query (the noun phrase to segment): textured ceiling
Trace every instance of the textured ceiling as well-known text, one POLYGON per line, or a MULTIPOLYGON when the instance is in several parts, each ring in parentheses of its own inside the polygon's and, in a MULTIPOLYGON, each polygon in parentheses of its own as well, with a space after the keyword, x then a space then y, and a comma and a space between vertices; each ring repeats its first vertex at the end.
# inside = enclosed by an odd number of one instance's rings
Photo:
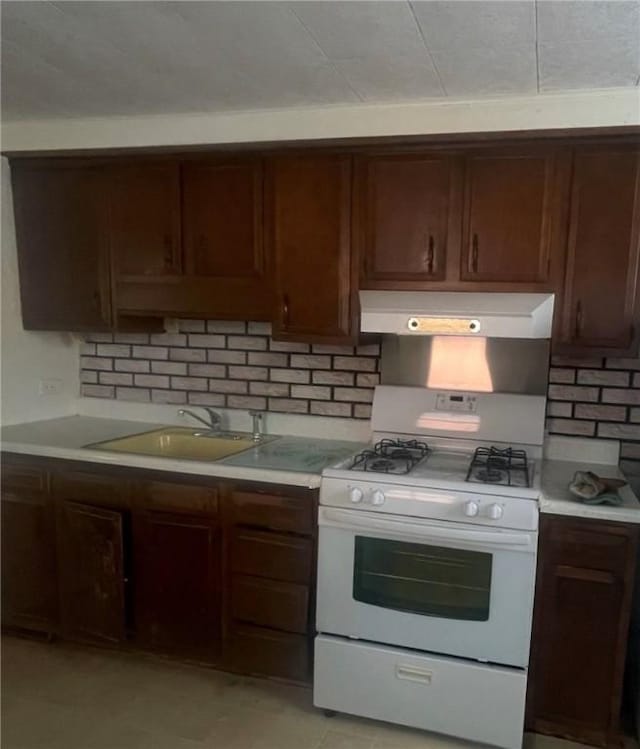
POLYGON ((2 102, 4 119, 250 110, 373 102, 403 102, 439 98, 466 99, 502 95, 522 95, 580 89, 639 86, 640 78, 640 1, 539 0, 452 2, 112 2, 16 2, 2 1, 2 102))

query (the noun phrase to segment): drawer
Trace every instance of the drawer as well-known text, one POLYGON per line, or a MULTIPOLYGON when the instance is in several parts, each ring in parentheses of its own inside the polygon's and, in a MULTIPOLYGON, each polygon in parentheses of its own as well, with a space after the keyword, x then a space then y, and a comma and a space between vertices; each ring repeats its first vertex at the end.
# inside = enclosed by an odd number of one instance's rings
POLYGON ((550 540, 551 551, 555 563, 569 567, 584 568, 611 572, 619 576, 624 576, 628 560, 630 538, 623 528, 618 530, 602 525, 592 528, 586 523, 569 522, 560 520, 542 524, 540 534, 541 547, 545 550, 550 540))
POLYGON ((232 580, 231 595, 231 605, 232 617, 238 621, 304 635, 308 629, 309 587, 304 585, 241 575, 234 575, 232 580))
POLYGON ((522 746, 526 682, 526 672, 451 658, 423 655, 414 651, 321 635, 315 638, 313 702, 317 707, 387 721, 470 740, 474 746, 485 744, 512 749, 522 746))
POLYGON ((307 498, 291 497, 258 492, 233 491, 230 500, 233 523, 304 534, 311 534, 313 529, 314 503, 311 497, 307 498))
POLYGON ((57 499, 70 500, 94 506, 114 506, 121 507, 126 504, 127 496, 127 483, 123 480, 99 473, 93 473, 89 471, 73 470, 66 471, 62 469, 52 474, 51 480, 52 492, 57 499))
POLYGON ((159 481, 149 481, 136 484, 134 490, 134 505, 141 503, 145 507, 149 509, 167 510, 174 512, 186 511, 208 513, 217 513, 218 507, 218 494, 216 488, 197 486, 179 483, 159 481))
POLYGON ((310 539, 300 538, 279 534, 239 528, 233 528, 231 539, 231 568, 233 572, 265 578, 308 584, 311 576, 312 544, 310 539))
POLYGON ((311 663, 311 653, 310 642, 306 636, 283 633, 246 625, 236 625, 231 630, 225 646, 225 658, 227 667, 235 671, 277 677, 302 682, 310 681, 311 663))
POLYGON ((2 460, 2 486, 3 490, 10 490, 19 491, 24 490, 34 492, 44 492, 46 489, 46 472, 36 466, 25 464, 14 463, 2 460))

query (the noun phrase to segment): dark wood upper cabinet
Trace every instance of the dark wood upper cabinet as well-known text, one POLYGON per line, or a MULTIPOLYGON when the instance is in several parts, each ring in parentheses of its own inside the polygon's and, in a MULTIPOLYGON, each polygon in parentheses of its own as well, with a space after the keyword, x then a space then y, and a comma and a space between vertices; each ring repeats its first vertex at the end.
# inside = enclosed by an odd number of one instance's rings
POLYGON ((364 286, 382 281, 405 282, 440 281, 445 278, 448 246, 450 241, 459 241, 459 236, 451 222, 455 221, 453 206, 459 181, 459 161, 450 156, 427 152, 406 154, 383 154, 364 157, 359 161, 357 172, 358 196, 360 210, 357 230, 363 265, 364 286))
POLYGON ((554 151, 530 149, 522 152, 481 152, 467 156, 465 162, 465 188, 460 278, 464 281, 501 282, 512 284, 543 284, 549 280, 551 269, 552 206, 556 160, 554 151))
POLYGON ((117 642, 126 639, 125 594, 124 521, 123 512, 64 500, 58 504, 56 515, 61 628, 64 634, 75 639, 117 642))
POLYGON ((97 331, 111 327, 111 296, 108 233, 108 212, 106 208, 103 171, 100 167, 14 163, 11 168, 20 279, 22 315, 25 329, 40 330, 97 331))
POLYGON ((561 342, 573 350, 600 350, 604 353, 638 354, 638 336, 640 232, 640 149, 611 146, 575 149, 574 157, 569 219, 567 264, 561 342))
POLYGON ((294 155, 272 158, 268 163, 266 194, 268 237, 274 263, 276 305, 273 316, 274 337, 282 339, 338 342, 350 340, 354 333, 354 301, 356 287, 351 249, 351 192, 352 160, 349 155, 294 155))
POLYGON ((181 273, 182 267, 180 220, 180 174, 178 162, 172 160, 164 162, 140 162, 109 167, 109 200, 111 216, 110 240, 117 274, 121 276, 161 276, 181 273))

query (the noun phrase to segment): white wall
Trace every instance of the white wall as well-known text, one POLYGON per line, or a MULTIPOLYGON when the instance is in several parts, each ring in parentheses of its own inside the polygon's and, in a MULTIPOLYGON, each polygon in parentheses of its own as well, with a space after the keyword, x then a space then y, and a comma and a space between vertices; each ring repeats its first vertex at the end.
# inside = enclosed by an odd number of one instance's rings
POLYGON ((79 354, 77 341, 69 334, 46 332, 28 332, 23 330, 21 317, 15 231, 10 181, 10 172, 7 159, 1 158, 1 221, 0 230, 1 288, 1 302, 0 419, 3 425, 54 417, 74 413, 79 389, 79 354), (60 379, 61 392, 54 395, 39 395, 39 383, 42 378, 60 379))

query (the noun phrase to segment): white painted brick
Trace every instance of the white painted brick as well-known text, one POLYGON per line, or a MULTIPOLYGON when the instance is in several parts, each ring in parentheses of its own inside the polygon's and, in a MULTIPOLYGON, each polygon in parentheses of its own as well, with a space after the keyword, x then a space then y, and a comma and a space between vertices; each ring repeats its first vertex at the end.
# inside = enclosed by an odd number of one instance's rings
POLYGON ((97 344, 97 355, 105 357, 129 357, 131 352, 131 348, 129 345, 117 344, 97 344))
POLYGON ((310 413, 314 415, 325 416, 343 417, 347 418, 351 417, 351 411, 352 407, 350 403, 320 402, 312 401, 310 404, 310 413))
POLYGON ((321 369, 331 369, 331 357, 326 355, 310 355, 292 354, 290 358, 290 366, 294 368, 321 369))
POLYGON ((178 328, 180 332, 189 333, 201 333, 205 332, 206 328, 206 324, 204 320, 186 319, 182 319, 178 321, 178 328))
POLYGON ((640 389, 640 373, 634 375, 633 382, 634 387, 639 387, 640 389))
POLYGON ((214 379, 209 379, 209 388, 210 392, 244 394, 247 393, 247 382, 238 380, 214 379))
POLYGON ((595 422, 570 419, 552 418, 547 420, 547 429, 550 433, 581 436, 593 436, 595 432, 595 422))
POLYGON ((227 341, 228 349, 253 350, 267 350, 267 343, 268 339, 264 337, 252 336, 237 336, 229 335, 227 341))
POLYGON ((245 352, 237 351, 231 351, 219 349, 217 350, 214 349, 207 352, 207 358, 209 362, 232 364, 245 364, 247 355, 245 352))
POLYGON ((640 423, 640 408, 631 408, 630 411, 630 421, 634 423, 640 423))
POLYGON ((576 373, 575 369, 567 368, 551 368, 549 372, 549 383, 573 384, 575 381, 575 377, 576 373))
POLYGON ((270 369, 270 378, 272 381, 302 384, 307 384, 310 380, 310 374, 309 370, 279 369, 270 369))
POLYGON ((109 343, 113 341, 113 337, 112 333, 100 332, 98 333, 91 333, 86 336, 86 341, 96 343, 109 343))
POLYGON ((345 386, 353 386, 355 379, 355 374, 350 372, 317 371, 312 372, 312 380, 314 384, 338 385, 345 386))
POLYGON ((573 406, 572 402, 567 402, 547 401, 547 415, 551 417, 560 417, 569 418, 572 416, 573 406))
POLYGON ((336 387, 334 390, 334 400, 339 401, 348 401, 370 403, 373 399, 373 390, 360 388, 346 388, 336 387))
POLYGON ((372 408, 370 405, 360 404, 354 404, 354 417, 364 419, 371 419, 371 414, 372 408))
POLYGON ((98 372, 89 370, 81 370, 80 375, 80 382, 88 384, 97 384, 98 380, 98 372))
POLYGON ((188 366, 189 375, 194 376, 199 376, 219 378, 224 378, 226 375, 226 368, 224 365, 216 364, 212 364, 190 363, 188 366))
POLYGON ((116 399, 121 400, 135 402, 150 402, 150 389, 138 388, 118 387, 116 390, 116 399))
POLYGON ((228 376, 232 379, 261 380, 268 380, 268 369, 264 367, 240 366, 230 365, 228 368, 228 376))
POLYGON ((640 358, 620 358, 612 357, 606 359, 606 367, 611 369, 634 370, 640 370, 640 358))
POLYGON ((128 359, 114 359, 114 368, 116 371, 129 372, 135 372, 148 373, 150 370, 150 362, 146 360, 128 359))
POLYGON ((213 348, 224 348, 226 339, 224 335, 194 334, 189 334, 188 339, 188 344, 190 347, 213 348))
POLYGON ((128 373, 112 372, 101 372, 99 378, 100 384, 109 385, 114 385, 129 386, 133 385, 133 375, 128 373))
POLYGON ((263 382, 251 382, 249 385, 249 392, 254 395, 270 396, 277 397, 285 397, 289 395, 289 385, 285 383, 263 382))
POLYGON ((583 401, 594 402, 598 401, 599 388, 593 387, 576 386, 564 385, 552 385, 549 386, 548 392, 549 398, 557 400, 583 401))
POLYGON ((334 359, 334 369, 356 371, 375 372, 377 365, 377 360, 373 358, 357 357, 350 357, 336 356, 334 359))
POLYGON ((374 387, 378 385, 380 376, 376 373, 358 373, 356 377, 356 383, 358 387, 374 387))
POLYGON ((598 426, 598 436, 622 440, 640 440, 640 424, 620 424, 600 423, 598 426))
POLYGON ((329 387, 308 385, 291 385, 291 398, 303 398, 319 400, 330 400, 331 396, 331 390, 329 387))
POLYGON ((172 361, 195 362, 205 362, 207 357, 207 353, 204 349, 190 348, 171 348, 169 357, 172 361))
POLYGON ((150 342, 152 345, 167 346, 171 347, 186 346, 187 342, 187 336, 183 333, 162 333, 160 334, 153 334, 150 338, 150 342))
POLYGON ((86 397, 109 398, 114 398, 114 389, 112 386, 108 386, 88 384, 83 384, 80 389, 81 395, 86 397))
POLYGON ((620 454, 621 458, 627 458, 636 460, 640 460, 640 442, 622 442, 620 448, 620 454))
POLYGON ((168 359, 169 352, 168 348, 164 347, 140 345, 134 345, 132 351, 133 358, 164 360, 168 359))
POLYGON ((248 363, 251 365, 277 367, 286 367, 288 364, 288 358, 287 354, 280 353, 258 352, 250 352, 248 355, 248 363))
POLYGON ((108 358, 82 356, 80 359, 80 364, 81 368, 105 371, 111 371, 113 367, 112 359, 108 358))
POLYGON ((174 375, 179 376, 187 374, 187 363, 182 362, 151 361, 151 369, 152 373, 157 374, 174 375))
POLYGON ((170 380, 168 376, 162 375, 140 374, 134 374, 134 383, 136 387, 163 388, 169 388, 170 384, 170 380))
POLYGON ((578 370, 577 379, 578 384, 591 385, 602 385, 626 387, 629 383, 629 373, 625 372, 605 370, 582 370, 578 370))
POLYGON ((307 353, 311 350, 309 344, 294 342, 289 342, 275 341, 271 340, 269 343, 269 350, 277 352, 292 353, 307 353))
POLYGON ((122 344, 149 344, 149 334, 143 333, 115 333, 113 338, 115 343, 122 344))
POLYGON ((84 356, 96 356, 96 344, 92 343, 81 343, 79 349, 80 354, 84 356))
POLYGON ((248 322, 247 333, 255 335, 261 335, 270 336, 272 332, 272 328, 271 323, 267 322, 259 322, 248 322))
POLYGON ((576 404, 574 412, 575 418, 584 419, 592 419, 604 421, 626 421, 626 407, 622 406, 615 406, 595 404, 576 404))
POLYGON ((229 395, 227 398, 227 408, 265 410, 267 406, 267 400, 263 397, 251 396, 229 395))
POLYGON ((339 355, 344 356, 354 355, 355 351, 354 346, 346 346, 322 344, 313 344, 312 349, 313 354, 339 355))
POLYGON ((211 333, 218 333, 241 334, 246 333, 246 323, 242 321, 207 321, 207 331, 211 333))
POLYGON ((187 403, 187 393, 183 391, 163 390, 159 390, 153 389, 151 392, 151 398, 154 403, 174 404, 178 405, 187 403))
POLYGON ((602 402, 607 403, 631 404, 633 405, 640 404, 640 389, 604 388, 602 392, 602 402))
POLYGON ((171 377, 171 388, 176 390, 199 391, 208 391, 208 381, 206 378, 196 377, 171 377))
POLYGON ((290 413, 308 413, 308 402, 305 400, 297 400, 281 398, 269 398, 268 403, 268 407, 270 411, 290 413))
POLYGON ((357 346, 356 353, 361 356, 369 356, 380 357, 380 343, 371 343, 369 344, 362 344, 357 346))
POLYGON ((209 393, 188 393, 188 402, 190 405, 213 406, 224 407, 225 403, 225 396, 221 394, 209 393))

